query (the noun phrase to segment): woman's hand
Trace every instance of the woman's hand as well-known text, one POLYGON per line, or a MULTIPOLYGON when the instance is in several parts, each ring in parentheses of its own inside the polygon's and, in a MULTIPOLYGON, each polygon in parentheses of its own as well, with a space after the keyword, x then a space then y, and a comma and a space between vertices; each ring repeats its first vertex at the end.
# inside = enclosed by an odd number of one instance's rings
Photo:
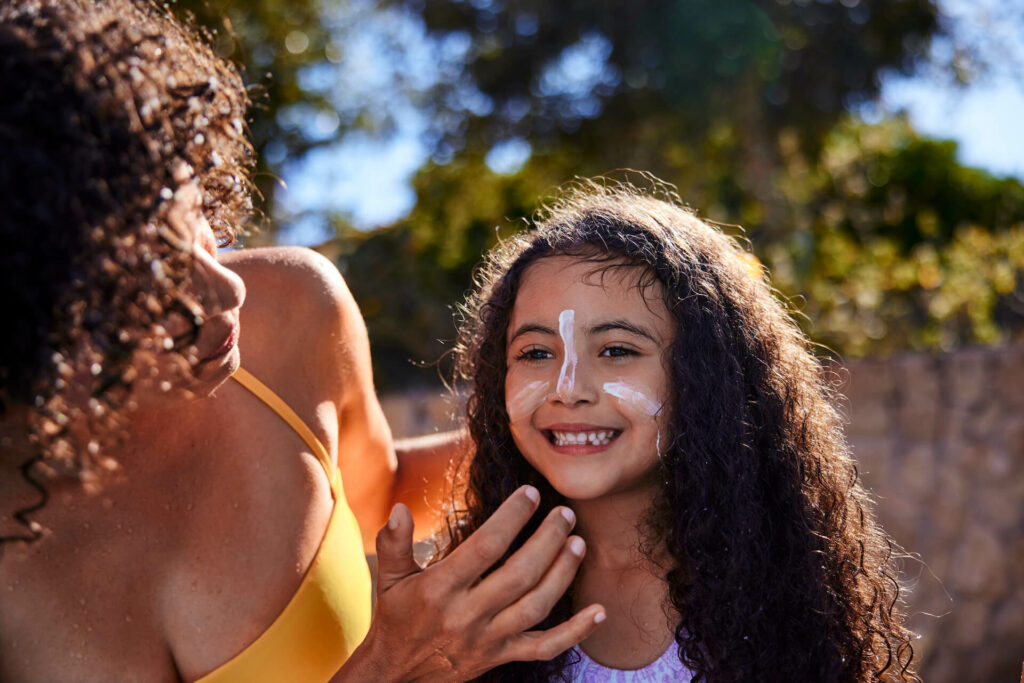
POLYGON ((388 523, 377 536, 378 573, 376 614, 367 637, 333 680, 338 681, 466 680, 510 660, 547 660, 584 639, 605 617, 601 605, 590 605, 565 622, 546 631, 527 630, 542 620, 572 581, 584 553, 583 539, 568 536, 575 521, 572 511, 562 506, 553 510, 527 542, 500 567, 483 579, 479 577, 501 557, 536 509, 540 494, 533 487, 523 487, 508 498, 496 512, 448 557, 422 570, 412 558, 412 517, 403 505, 396 506, 388 523))

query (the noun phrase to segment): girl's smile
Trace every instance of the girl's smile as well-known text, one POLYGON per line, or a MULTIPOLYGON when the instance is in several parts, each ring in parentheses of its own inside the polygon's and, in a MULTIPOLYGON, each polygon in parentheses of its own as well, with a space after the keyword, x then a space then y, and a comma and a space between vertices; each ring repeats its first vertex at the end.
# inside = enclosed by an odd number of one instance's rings
POLYGON ((639 271, 619 262, 597 264, 576 257, 554 256, 535 262, 524 274, 511 316, 507 346, 506 403, 512 435, 522 455, 568 499, 586 500, 650 485, 657 466, 661 432, 668 420, 664 406, 670 392, 663 357, 673 338, 673 326, 658 283, 644 290, 638 287, 639 271))

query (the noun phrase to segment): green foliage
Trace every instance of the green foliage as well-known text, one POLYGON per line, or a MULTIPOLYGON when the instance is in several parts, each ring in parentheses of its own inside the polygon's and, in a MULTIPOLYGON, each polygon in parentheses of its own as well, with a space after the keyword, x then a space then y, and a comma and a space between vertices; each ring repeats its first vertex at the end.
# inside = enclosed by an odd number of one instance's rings
POLYGON ((1017 180, 999 179, 956 162, 954 144, 919 138, 904 120, 895 119, 873 126, 848 118, 825 138, 823 151, 813 169, 791 145, 777 183, 791 221, 789 236, 760 246, 778 289, 802 302, 800 309, 809 318, 808 329, 816 339, 847 355, 878 354, 908 349, 949 349, 957 346, 1018 341, 1024 337, 1024 187, 1017 180))
POLYGON ((805 142, 813 145, 850 103, 874 97, 882 70, 907 70, 921 58, 932 37, 939 31, 937 10, 932 0, 861 0, 855 3, 818 0, 652 0, 648 2, 573 0, 546 3, 539 0, 484 1, 444 0, 396 2, 420 11, 429 30, 436 36, 464 35, 471 40, 465 68, 473 83, 492 103, 490 114, 474 117, 452 133, 455 148, 485 146, 518 135, 542 147, 562 145, 566 136, 592 124, 625 131, 642 121, 671 114, 676 125, 689 131, 681 137, 694 141, 719 118, 754 120, 769 131, 788 124, 808 133, 805 142), (581 68, 581 61, 589 61, 590 69, 581 68))
POLYGON ((339 236, 322 248, 339 262, 367 319, 380 389, 437 381, 437 369, 418 369, 408 361, 436 361, 455 336, 451 305, 462 299, 481 254, 509 231, 520 229, 540 202, 566 181, 623 168, 643 169, 671 182, 699 213, 747 240, 772 274, 774 286, 793 303, 812 338, 847 356, 1020 340, 1024 332, 1024 189, 1016 180, 1001 180, 957 163, 953 143, 920 138, 901 117, 869 125, 848 112, 876 96, 881 73, 914 70, 936 37, 946 38, 934 0, 739 0, 727 3, 710 0, 564 0, 392 0, 377 6, 370 0, 178 0, 217 32, 218 50, 245 63, 249 80, 267 88, 252 125, 259 151, 274 151, 262 177, 268 180, 315 145, 330 144, 357 126, 383 132, 395 100, 416 108, 429 122, 428 137, 436 154, 414 178, 418 202, 407 218, 370 232, 351 231, 341 216, 329 217, 339 236), (399 99, 348 87, 346 52, 351 41, 371 31, 380 17, 382 53, 391 80, 381 87, 399 99), (488 152, 508 139, 526 142, 532 153, 522 168, 509 176, 496 173, 485 162, 488 152), (413 74, 418 48, 388 26, 399 25, 425 31, 434 46, 421 54, 440 56, 434 80, 413 74), (337 129, 318 136, 308 124, 317 112, 339 113, 337 129))
POLYGON ((272 154, 273 162, 268 161, 268 146, 275 146, 290 155, 300 155, 320 142, 309 138, 298 125, 293 124, 282 114, 297 106, 326 111, 332 108, 322 95, 301 86, 299 76, 303 69, 322 61, 335 49, 321 21, 321 6, 317 0, 250 0, 243 3, 236 0, 175 0, 172 7, 178 15, 189 18, 206 31, 217 54, 235 62, 241 69, 254 103, 250 128, 258 159, 257 185, 265 200, 267 214, 272 212, 274 194, 281 171, 282 154, 272 154))
MULTIPOLYGON (((703 216, 719 219, 731 233, 748 240, 811 338, 846 357, 1024 340, 1024 186, 1016 180, 1000 179, 957 163, 953 143, 919 137, 903 118, 871 125, 847 116, 823 139, 820 154, 809 158, 791 134, 779 134, 774 152, 783 161, 770 172, 773 206, 766 207, 728 182, 728 162, 736 138, 722 131, 705 141, 705 160, 683 153, 676 160, 680 193, 703 216), (690 191, 680 180, 698 176, 709 168, 711 174, 690 191), (769 213, 778 225, 765 225, 769 213)), ((455 335, 450 304, 463 298, 480 255, 510 231, 523 229, 540 202, 571 176, 576 162, 563 149, 561 154, 536 155, 515 175, 501 175, 489 170, 480 158, 424 167, 417 178, 418 202, 411 216, 392 227, 340 240, 347 247, 346 276, 363 307, 373 341, 381 387, 391 389, 436 378, 436 372, 413 371, 408 360, 436 361, 455 335)))

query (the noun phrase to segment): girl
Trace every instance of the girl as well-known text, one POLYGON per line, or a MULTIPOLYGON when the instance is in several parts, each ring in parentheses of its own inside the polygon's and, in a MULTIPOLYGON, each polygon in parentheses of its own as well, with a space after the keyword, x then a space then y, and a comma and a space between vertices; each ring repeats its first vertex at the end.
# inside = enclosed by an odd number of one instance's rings
POLYGON ((536 229, 503 243, 489 256, 466 307, 458 352, 457 376, 469 382, 468 423, 476 448, 464 482, 465 508, 450 513, 451 552, 518 486, 528 483, 541 489, 545 507, 563 503, 573 510, 588 550, 575 583, 546 619, 560 620, 579 606, 600 601, 608 618, 582 645, 548 661, 508 664, 487 674, 486 680, 858 681, 912 679, 910 634, 902 625, 890 541, 875 522, 844 438, 827 375, 759 270, 732 239, 695 217, 667 193, 664 201, 624 185, 608 187, 589 181, 567 193, 536 223, 536 229))

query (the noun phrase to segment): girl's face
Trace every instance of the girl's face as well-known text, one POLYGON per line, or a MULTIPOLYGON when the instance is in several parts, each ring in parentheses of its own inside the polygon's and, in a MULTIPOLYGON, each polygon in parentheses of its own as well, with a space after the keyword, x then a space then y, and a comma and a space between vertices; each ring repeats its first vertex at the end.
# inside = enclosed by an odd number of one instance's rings
POLYGON ((646 297, 637 285, 638 271, 635 267, 597 271, 602 265, 567 256, 552 256, 537 261, 526 269, 512 312, 507 338, 506 404, 514 440, 522 454, 561 494, 572 500, 592 500, 611 494, 656 487, 659 449, 664 438, 667 445, 669 379, 666 370, 666 353, 674 338, 674 323, 662 299, 663 289, 659 283, 646 289, 646 297))

